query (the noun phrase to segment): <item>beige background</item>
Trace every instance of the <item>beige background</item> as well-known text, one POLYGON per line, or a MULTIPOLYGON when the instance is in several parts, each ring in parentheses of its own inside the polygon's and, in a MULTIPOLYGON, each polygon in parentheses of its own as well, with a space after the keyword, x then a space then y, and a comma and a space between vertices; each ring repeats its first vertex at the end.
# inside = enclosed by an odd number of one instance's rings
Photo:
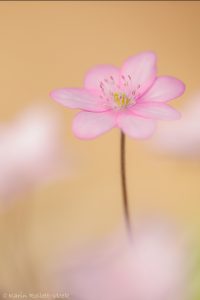
MULTIPOLYGON (((176 76, 186 83, 187 89, 184 96, 173 102, 175 107, 181 107, 189 98, 192 93, 200 88, 200 2, 190 1, 152 1, 140 2, 112 1, 108 2, 76 1, 26 1, 0 1, 0 64, 1 104, 0 117, 1 121, 10 120, 25 107, 41 99, 57 111, 64 120, 63 136, 76 160, 76 176, 35 191, 32 199, 25 199, 17 204, 2 218, 0 261, 1 268, 0 273, 2 288, 12 288, 23 289, 30 279, 26 272, 26 258, 30 252, 36 282, 42 284, 46 280, 49 267, 56 257, 76 245, 83 244, 103 236, 122 223, 122 212, 119 169, 119 131, 116 129, 93 141, 81 141, 76 139, 71 132, 71 124, 75 111, 65 109, 52 101, 48 95, 51 90, 59 87, 82 86, 85 72, 95 64, 108 63, 120 65, 126 57, 145 50, 152 50, 157 53, 159 73, 176 76), (23 243, 26 228, 28 228, 28 253, 23 243), (17 259, 20 271, 14 271, 13 262, 17 259), (15 237, 20 235, 22 241, 17 243, 15 237)), ((133 219, 148 213, 160 213, 173 218, 188 228, 192 227, 197 229, 199 225, 200 201, 200 162, 179 161, 149 153, 148 142, 135 141, 127 138, 127 166, 129 197, 133 219)), ((68 151, 66 146, 66 156, 68 151)))

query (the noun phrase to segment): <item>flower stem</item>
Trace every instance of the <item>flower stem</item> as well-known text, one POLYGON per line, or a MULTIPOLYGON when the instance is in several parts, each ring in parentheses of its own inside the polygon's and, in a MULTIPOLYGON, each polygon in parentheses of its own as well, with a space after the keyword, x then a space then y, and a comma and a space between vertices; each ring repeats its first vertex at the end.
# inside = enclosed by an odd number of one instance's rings
POLYGON ((123 205, 125 221, 127 233, 128 233, 129 237, 131 237, 131 226, 129 209, 127 192, 126 175, 126 170, 125 151, 125 135, 121 130, 120 147, 120 154, 121 172, 121 181, 122 191, 123 205))

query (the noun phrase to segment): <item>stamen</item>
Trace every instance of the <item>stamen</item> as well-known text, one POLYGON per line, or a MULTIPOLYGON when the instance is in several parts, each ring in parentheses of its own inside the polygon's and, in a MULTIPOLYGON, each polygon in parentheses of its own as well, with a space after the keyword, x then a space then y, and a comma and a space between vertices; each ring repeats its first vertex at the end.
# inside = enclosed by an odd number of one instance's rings
POLYGON ((135 89, 132 85, 133 83, 132 78, 130 74, 126 75, 121 75, 120 77, 122 80, 121 84, 115 81, 114 76, 110 75, 99 82, 100 92, 100 97, 103 101, 106 107, 111 107, 118 110, 125 109, 135 104, 136 102, 135 98, 136 94, 138 94, 137 90, 141 87, 140 86, 139 84, 135 89))
POLYGON ((102 90, 104 89, 104 85, 103 82, 100 82, 100 85, 99 85, 102 90))
POLYGON ((124 93, 121 97, 121 105, 124 106, 126 102, 126 99, 124 93))
POLYGON ((128 97, 125 93, 121 94, 115 93, 113 95, 114 101, 117 105, 118 108, 125 108, 133 101, 131 100, 133 99, 129 98, 128 97))
POLYGON ((113 76, 110 76, 110 78, 114 83, 114 79, 113 76))

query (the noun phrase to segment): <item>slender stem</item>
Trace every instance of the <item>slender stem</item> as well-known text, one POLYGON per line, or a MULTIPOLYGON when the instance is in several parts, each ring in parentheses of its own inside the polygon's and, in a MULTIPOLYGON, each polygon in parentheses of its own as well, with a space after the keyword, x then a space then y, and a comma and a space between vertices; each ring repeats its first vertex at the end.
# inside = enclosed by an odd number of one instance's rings
POLYGON ((131 236, 131 226, 129 209, 127 192, 126 175, 126 170, 125 151, 125 136, 123 132, 121 130, 120 148, 120 153, 121 171, 121 180, 122 190, 123 204, 125 221, 126 225, 126 229, 129 236, 131 236))

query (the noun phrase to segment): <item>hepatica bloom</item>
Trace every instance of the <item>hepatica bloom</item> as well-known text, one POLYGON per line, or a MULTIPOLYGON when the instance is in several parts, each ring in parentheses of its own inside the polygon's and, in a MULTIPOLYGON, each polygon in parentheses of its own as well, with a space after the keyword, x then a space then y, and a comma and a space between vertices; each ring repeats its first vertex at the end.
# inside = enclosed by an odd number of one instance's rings
POLYGON ((133 138, 142 139, 147 138, 153 134, 155 127, 156 120, 174 120, 179 118, 180 114, 166 103, 171 100, 183 94, 185 87, 181 81, 171 76, 166 76, 156 77, 156 55, 152 52, 143 52, 126 60, 120 69, 111 65, 99 65, 89 71, 85 77, 84 88, 64 88, 53 91, 51 95, 56 101, 67 107, 82 110, 76 116, 73 122, 73 130, 76 136, 83 139, 92 139, 115 127, 119 127, 123 132, 133 138))

